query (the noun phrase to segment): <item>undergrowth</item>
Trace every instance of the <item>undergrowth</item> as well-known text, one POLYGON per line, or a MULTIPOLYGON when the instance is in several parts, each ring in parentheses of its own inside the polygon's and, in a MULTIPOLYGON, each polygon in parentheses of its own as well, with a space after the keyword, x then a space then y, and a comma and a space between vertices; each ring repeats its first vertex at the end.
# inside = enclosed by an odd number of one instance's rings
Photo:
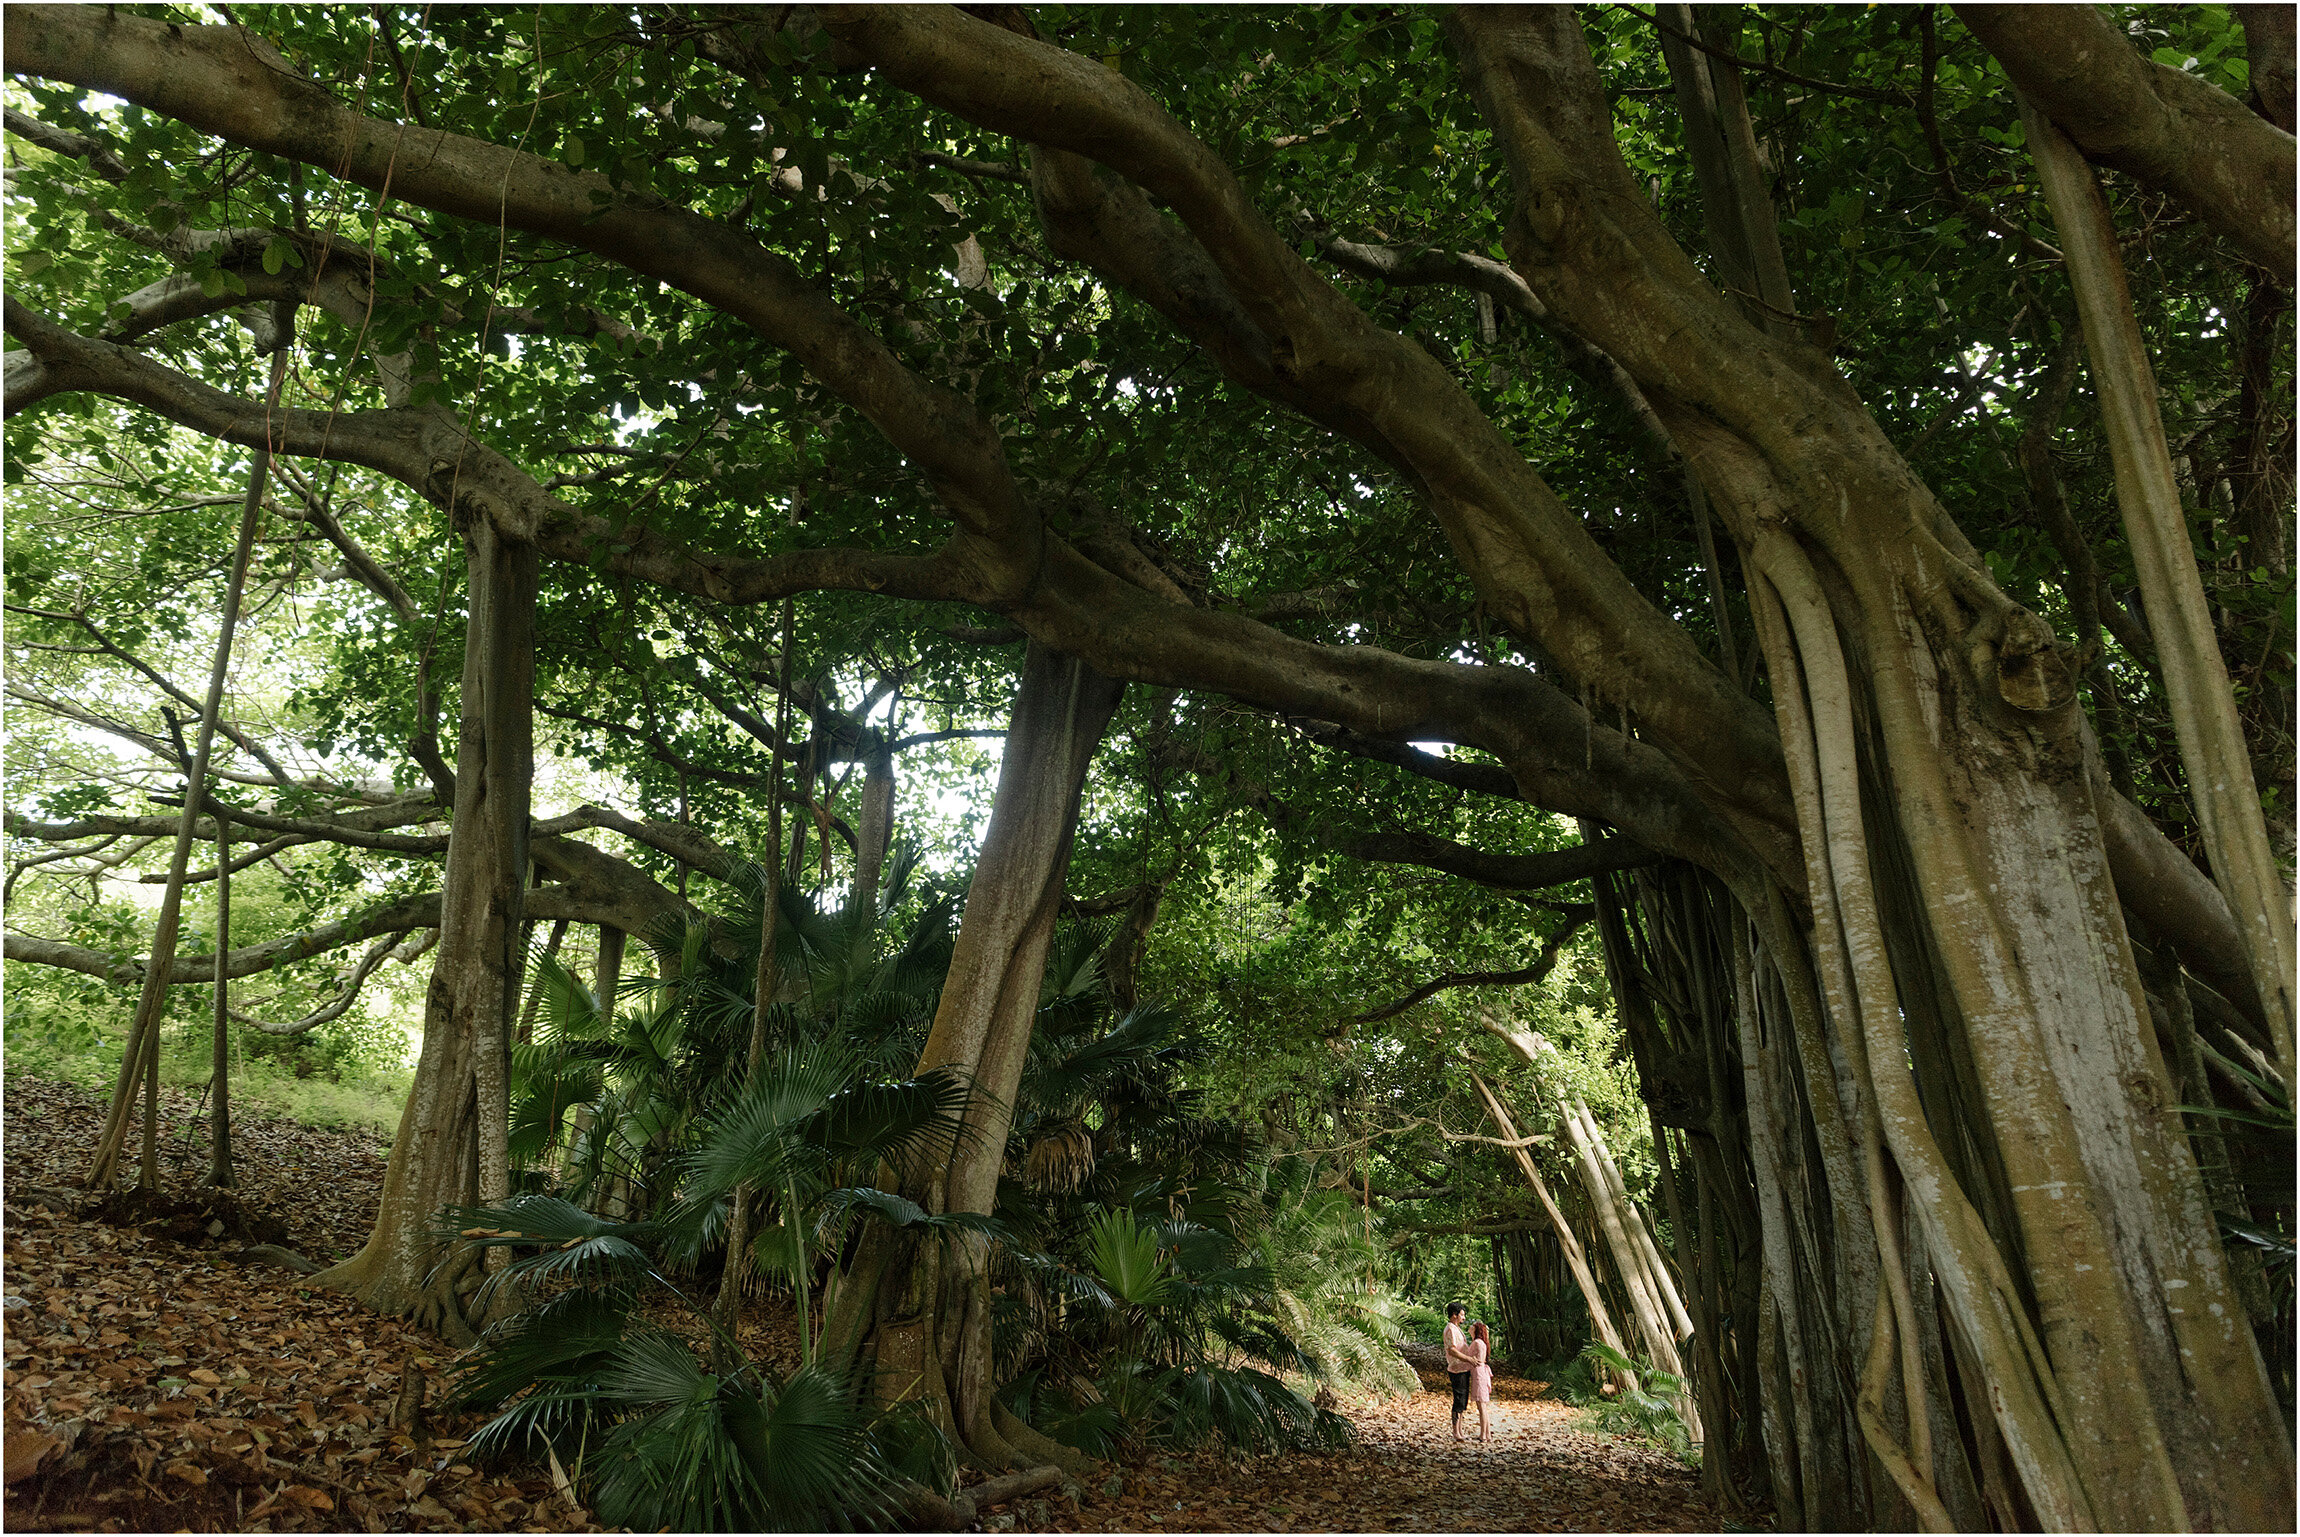
POLYGON ((1576 1356, 1553 1372, 1550 1393, 1580 1409, 1579 1427, 1592 1433, 1638 1440, 1668 1452, 1687 1467, 1699 1467, 1700 1456, 1672 1399, 1686 1390, 1681 1378, 1627 1357, 1600 1342, 1592 1341, 1576 1356), (1617 1392, 1608 1393, 1597 1373, 1609 1367, 1623 1380, 1617 1392))
MULTIPOLYGON (((235 1036, 232 1085, 234 1113, 279 1116, 309 1125, 369 1130, 386 1141, 394 1136, 414 1075, 394 1032, 388 1038, 369 1028, 330 1032, 323 1027, 304 1036, 283 1039, 244 1029, 235 1036)), ((97 1011, 41 996, 37 989, 10 987, 5 1019, 5 1069, 70 1083, 101 1098, 114 1090, 125 1044, 127 1013, 114 1020, 97 1011)), ((162 1083, 198 1095, 208 1086, 212 1068, 210 1036, 204 1024, 163 1026, 160 1074, 162 1083)))

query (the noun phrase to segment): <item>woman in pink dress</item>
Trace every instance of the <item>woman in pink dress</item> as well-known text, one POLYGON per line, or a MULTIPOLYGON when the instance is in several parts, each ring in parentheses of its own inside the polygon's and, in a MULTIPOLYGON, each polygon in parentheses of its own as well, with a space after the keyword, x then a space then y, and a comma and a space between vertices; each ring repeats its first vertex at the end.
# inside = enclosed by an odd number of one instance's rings
POLYGON ((1472 1326, 1472 1336, 1467 1348, 1468 1357, 1474 1362, 1471 1372, 1470 1399, 1476 1406, 1480 1430, 1478 1439, 1482 1443, 1490 1443, 1489 1403, 1492 1395, 1491 1342, 1487 1326, 1481 1321, 1472 1326))

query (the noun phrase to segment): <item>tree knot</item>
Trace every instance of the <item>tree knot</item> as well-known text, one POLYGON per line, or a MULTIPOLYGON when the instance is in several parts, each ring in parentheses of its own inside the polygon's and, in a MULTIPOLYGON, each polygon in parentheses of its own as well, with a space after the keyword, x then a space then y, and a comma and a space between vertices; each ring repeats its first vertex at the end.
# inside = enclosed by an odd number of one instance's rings
POLYGON ((2070 650, 2058 644, 2049 626, 2033 612, 2017 608, 2007 613, 1996 657, 1997 690, 2002 698, 2015 709, 2030 713, 2050 713, 2066 705, 2075 697, 2075 674, 2070 650))

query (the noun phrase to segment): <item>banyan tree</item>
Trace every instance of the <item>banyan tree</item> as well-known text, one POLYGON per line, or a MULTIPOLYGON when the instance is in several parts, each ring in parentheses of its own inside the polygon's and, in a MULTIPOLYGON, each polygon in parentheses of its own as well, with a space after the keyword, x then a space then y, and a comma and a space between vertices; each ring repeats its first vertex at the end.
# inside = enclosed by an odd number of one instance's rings
MULTIPOLYGON (((684 896, 566 833, 603 828, 705 869, 682 824, 530 815, 538 711, 631 728, 651 699, 568 701, 537 688, 574 593, 610 585, 670 605, 734 660, 691 684, 786 763, 789 742, 724 681, 774 677, 782 599, 845 594, 858 611, 924 612, 950 647, 1024 645, 990 829, 923 1068, 954 1067, 988 1090, 949 1168, 910 1171, 905 1192, 931 1211, 986 1211, 1078 815, 1081 783, 1122 698, 1167 724, 1146 774, 1196 776, 1326 859, 1398 862, 1517 893, 1585 882, 1653 1128, 1677 1278, 1632 1204, 1612 1281, 1650 1272, 1643 1315, 1618 1327, 1677 1354, 1720 1503, 1769 1502, 1785 1526, 2290 1530, 2291 1320, 2263 1264, 2288 1251, 2293 1070, 2291 292, 2294 258, 2291 13, 2236 7, 8 7, 14 267, 6 303, 9 447, 20 465, 95 424, 166 423, 270 464, 281 514, 356 587, 400 661, 374 717, 423 770, 394 794, 311 809, 318 790, 269 773, 188 777, 184 805, 135 832, 333 838, 371 849, 447 826, 441 890, 388 917, 345 922, 331 944, 438 930, 427 1030, 369 1248, 321 1281, 453 1330, 481 1323, 476 1257, 442 1262, 428 1214, 506 1193, 504 1064, 521 996, 519 935, 537 920, 643 933, 684 896), (1574 818, 1580 846, 1538 855, 1288 804, 1184 738, 1176 700, 1282 732, 1301 762, 1364 764, 1574 818), (427 549, 373 547, 359 494, 433 510, 443 536, 427 549)), ((938 1402, 983 1461, 1056 1454, 989 1398, 988 1275, 977 1247, 927 1249, 891 1230, 852 1250, 834 1280, 825 1345, 938 1402)), ((848 761, 880 765, 898 745, 819 688, 784 695, 848 761)), ((1570 1093, 1493 1108, 1496 1124, 1584 1138, 1570 1093)), ((68 946, 9 935, 9 957, 101 969, 68 946)), ((207 982, 239 961, 159 956, 148 972, 207 982)), ((1496 1004, 1491 1029, 1537 1069, 1543 1048, 1496 1004)), ((102 833, 104 819, 10 825, 20 839, 102 833)), ((1610 1206, 1602 1140, 1587 1149, 1587 1209, 1610 1206)))

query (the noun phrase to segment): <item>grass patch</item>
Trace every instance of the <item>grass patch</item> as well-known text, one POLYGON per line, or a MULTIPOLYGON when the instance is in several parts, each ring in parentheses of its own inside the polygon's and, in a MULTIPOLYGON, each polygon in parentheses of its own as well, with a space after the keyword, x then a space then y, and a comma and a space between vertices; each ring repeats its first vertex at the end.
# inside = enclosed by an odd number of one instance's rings
MULTIPOLYGON (((297 1038, 283 1047, 277 1037, 251 1039, 244 1031, 236 1042, 232 1082, 234 1113, 278 1116, 309 1125, 368 1130, 387 1143, 395 1134, 413 1080, 411 1064, 378 1062, 367 1053, 337 1049, 331 1040, 297 1038)), ((11 996, 6 1022, 5 1069, 70 1083, 99 1098, 108 1098, 116 1084, 125 1047, 126 1019, 98 1022, 82 1009, 47 1007, 11 996)), ((202 1026, 163 1026, 160 1071, 161 1082, 197 1095, 209 1083, 212 1067, 210 1037, 202 1026)))
MULTIPOLYGON (((234 1113, 267 1113, 315 1126, 364 1129, 373 1132, 379 1140, 388 1143, 396 1133, 413 1080, 413 1070, 361 1069, 335 1080, 318 1076, 300 1078, 259 1059, 246 1064, 233 1083, 234 1113)), ((207 1082, 208 1072, 204 1064, 181 1079, 184 1086, 194 1088, 207 1082)))

